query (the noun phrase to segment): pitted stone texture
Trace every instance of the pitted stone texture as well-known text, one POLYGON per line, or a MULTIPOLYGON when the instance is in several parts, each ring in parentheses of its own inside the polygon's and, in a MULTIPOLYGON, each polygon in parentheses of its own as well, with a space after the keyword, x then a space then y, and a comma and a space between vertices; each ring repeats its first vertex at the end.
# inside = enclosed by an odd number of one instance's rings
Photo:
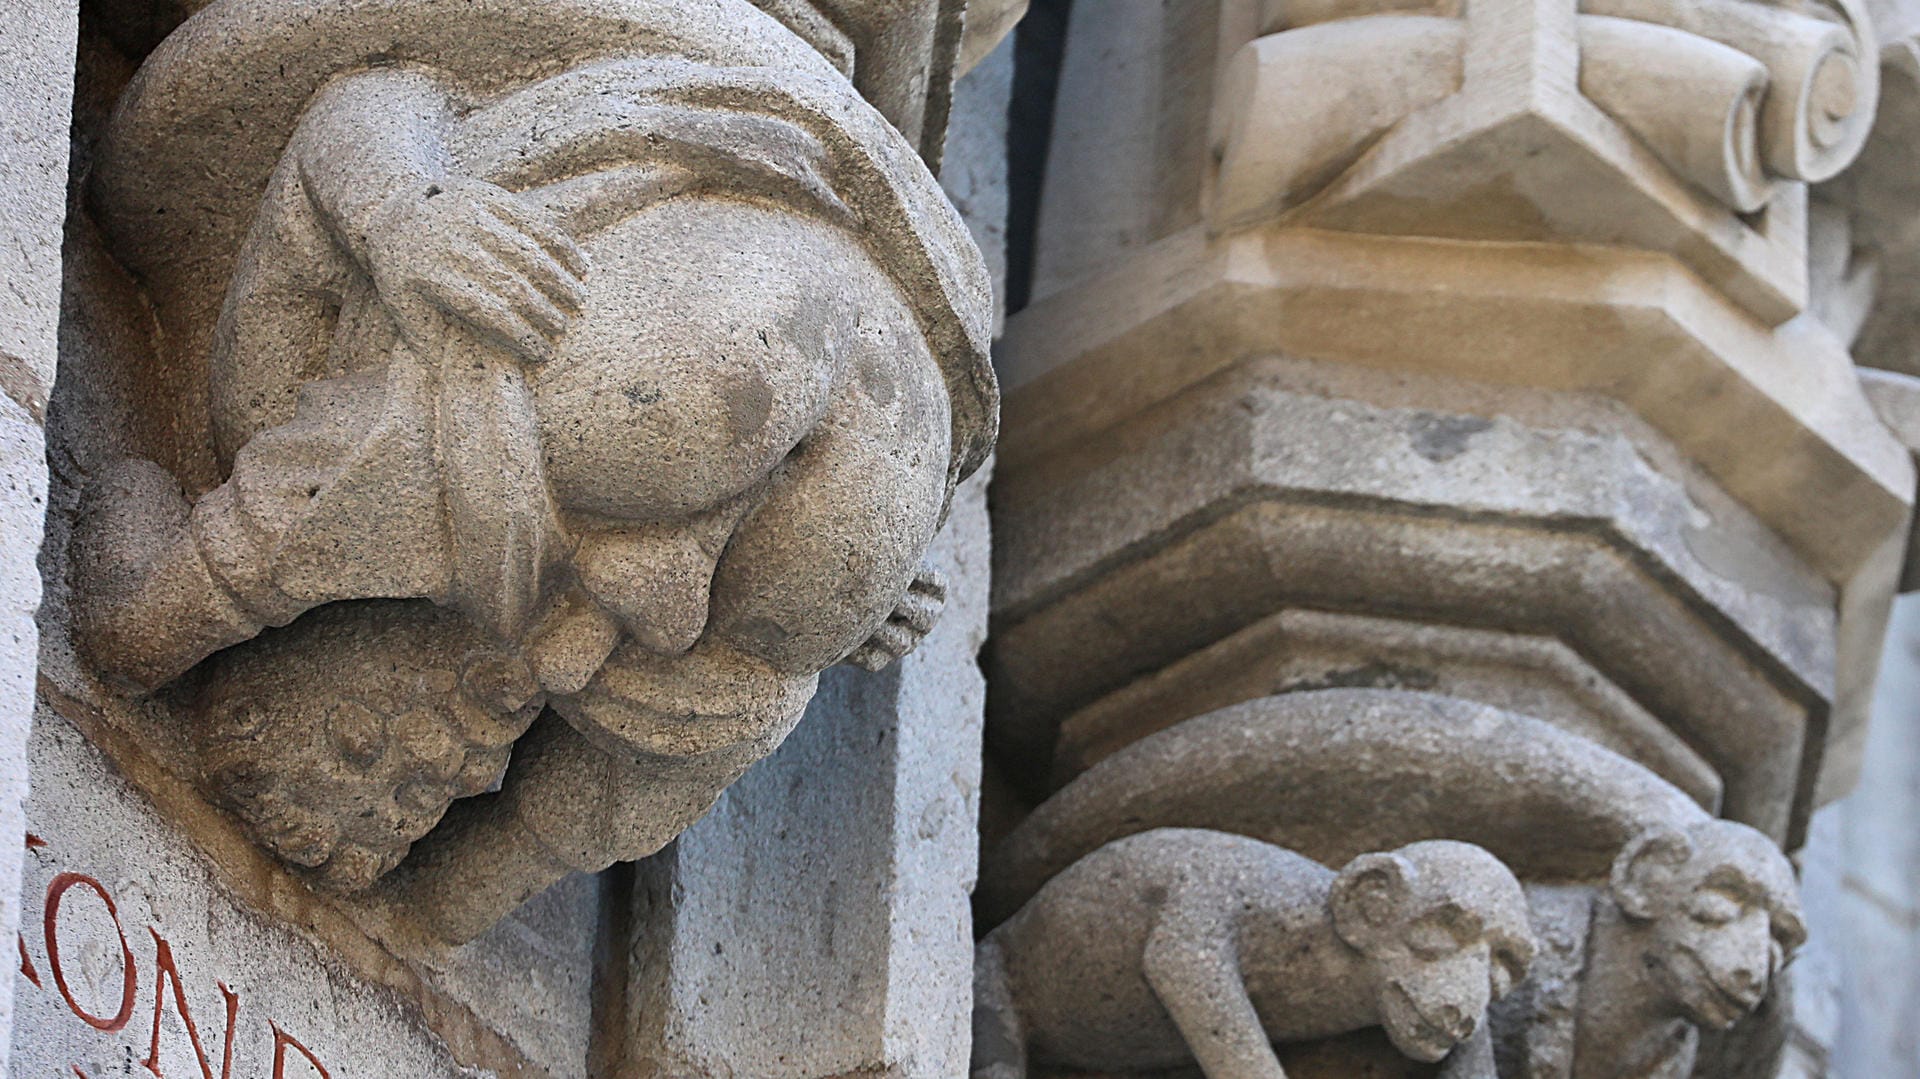
POLYGON ((1258 837, 1329 865, 1427 838, 1449 838, 1485 847, 1527 881, 1600 880, 1623 845, 1652 826, 1684 826, 1710 818, 1697 804, 1641 766, 1535 719, 1433 694, 1391 689, 1323 689, 1258 699, 1209 713, 1148 736, 1090 768, 1035 809, 1007 839, 985 854, 976 908, 986 926, 1006 918, 1062 868, 1109 841, 1153 827, 1205 828, 1258 837), (1524 816, 1501 810, 1512 803, 1530 807, 1524 816))
MULTIPOLYGON (((1612 0, 1581 5, 1514 0, 1473 4, 1162 4, 1074 23, 1063 63, 1036 254, 1039 301, 1015 317, 997 354, 1012 391, 999 461, 1008 494, 1031 474, 1036 505, 1048 505, 1061 472, 1134 435, 1163 404, 1254 357, 1280 356, 1466 395, 1481 406, 1412 408, 1499 422, 1508 389, 1615 400, 1668 446, 1654 467, 1691 489, 1719 487, 1834 594, 1831 652, 1792 675, 1815 694, 1804 750, 1770 780, 1794 784, 1789 843, 1811 807, 1843 792, 1853 772, 1914 484, 1912 459, 1872 416, 1847 353, 1843 295, 1809 296, 1808 278, 1839 263, 1840 294, 1869 275, 1809 208, 1808 183, 1827 180, 1857 154, 1876 111, 1881 68, 1873 16, 1859 3, 1762 10, 1747 4, 1612 0)), ((1364 460, 1397 457, 1398 435, 1363 425, 1346 435, 1303 435, 1295 445, 1364 460)), ((1375 551, 1358 529, 1305 576, 1366 587, 1375 551)), ((1062 541, 1063 567, 1026 548, 1005 564, 1127 590, 1083 557, 1090 544, 1062 541)), ((1124 634, 1151 618, 1204 618, 1204 604, 1165 594, 1107 617, 1124 634)), ((1497 477, 1483 491, 1436 490, 1427 510, 1477 509, 1507 488, 1497 477)), ((1483 625, 1531 602, 1466 603, 1446 621, 1483 625)), ((1171 644, 1160 656, 1097 657, 1134 678, 1188 650, 1171 644)), ((1443 421, 1421 445, 1441 457, 1478 438, 1443 421)), ((1292 551, 1251 539, 1233 549, 1284 574, 1292 551)), ((1773 831, 1778 792, 1734 813, 1773 831)), ((1188 491, 1208 483, 1205 462, 1181 477, 1188 491)), ((1329 377, 1329 397, 1366 396, 1329 377)), ((1717 594, 1767 590, 1749 577, 1717 594)), ((1718 505, 1701 534, 1722 532, 1718 505)), ((1087 672, 1055 663, 1064 681, 1087 672)))
MULTIPOLYGON (((942 187, 969 228, 985 259, 995 288, 995 337, 1004 330, 1009 186, 1007 147, 1010 103, 1014 76, 1014 48, 1010 40, 987 54, 955 87, 955 104, 939 175, 942 187)), ((974 11, 969 11, 969 34, 973 32, 974 11)), ((1024 0, 1016 7, 1024 14, 1024 0)))
MULTIPOLYGON (((38 640, 34 619, 42 593, 36 562, 47 509, 47 469, 42 424, 55 372, 61 281, 61 235, 67 207, 67 179, 79 5, 69 0, 23 0, 0 9, 0 148, 0 350, 0 512, 0 724, 0 940, 14 933, 21 916, 20 889, 24 805, 29 785, 27 742, 31 726, 38 640)), ((0 1075, 8 1074, 10 1036, 15 1026, 13 979, 0 986, 0 1075)))
MULTIPOLYGON (((181 411, 147 452, 175 469, 133 462, 96 470, 74 539, 76 638, 102 673, 147 690, 165 686, 223 647, 234 651, 194 673, 205 691, 172 709, 172 720, 203 729, 211 780, 272 849, 348 890, 379 880, 455 799, 482 789, 545 701, 558 713, 521 741, 498 795, 463 801, 381 900, 462 941, 561 876, 656 852, 795 725, 822 669, 846 659, 878 667, 914 648, 938 615, 943 587, 918 566, 959 482, 985 458, 997 419, 987 349, 992 291, 977 249, 910 145, 810 46, 741 0, 594 4, 220 0, 187 22, 148 59, 118 109, 94 175, 108 237, 143 282, 163 330, 156 368, 181 387, 181 411), (355 633, 344 610, 258 638, 329 603, 428 600, 464 623, 355 633), (307 678, 314 690, 275 720, 236 704, 275 677, 307 678), (350 779, 335 796, 309 796, 331 771, 350 779), (188 155, 222 163, 216 170, 179 169, 188 155)), ((898 18, 935 47, 957 50, 958 11, 931 3, 840 12, 859 49, 919 47, 865 23, 898 18)), ((888 62, 858 67, 870 79, 926 67, 888 62)))
POLYGON ((1491 1061, 1485 1009, 1525 978, 1536 948, 1524 893, 1508 869, 1479 847, 1443 840, 1358 856, 1339 871, 1259 840, 1213 831, 1164 827, 1123 838, 1097 849, 1054 877, 1018 914, 988 935, 978 951, 973 1079, 1027 1079, 1035 1065, 1136 1073, 1195 1060, 1209 1076, 1280 1077, 1274 1044, 1313 1040, 1379 1026, 1404 1056, 1429 1063, 1446 1058, 1442 1079, 1483 1075, 1491 1061))
MULTIPOLYGON (((1057 725, 1139 680, 1287 610, 1309 610, 1487 630, 1556 640, 1631 701, 1609 709, 1610 744, 1643 746, 1647 764, 1682 777, 1695 793, 1723 787, 1728 815, 1789 839, 1810 809, 1823 699, 1833 693, 1835 592, 1747 510, 1712 489, 1663 442, 1611 403, 1486 394, 1474 407, 1461 386, 1275 359, 1234 366, 1078 450, 1001 479, 991 735, 1010 766, 1042 773, 1056 748, 1057 725), (1650 737, 1643 713, 1669 731, 1650 737)), ((1264 662, 1285 664, 1293 639, 1269 633, 1264 662)), ((1203 681, 1215 705, 1231 679, 1203 681)))
MULTIPOLYGON (((978 908, 984 925, 993 925, 1064 877, 1088 853, 1157 828, 1203 828, 1252 837, 1333 865, 1368 851, 1436 838, 1475 843, 1497 854, 1525 882, 1546 887, 1537 919, 1546 948, 1540 970, 1500 1012, 1494 1045, 1504 1059, 1530 1061, 1527 1075, 1613 1078, 1620 1051, 1643 1064, 1666 1053, 1681 1076, 1693 1068, 1699 1031, 1745 1026, 1727 1045, 1765 1044, 1775 1019, 1749 1019, 1805 936, 1792 867, 1771 840, 1745 825, 1716 819, 1649 771, 1582 738, 1521 716, 1424 693, 1378 689, 1302 691, 1223 709, 1146 737, 1094 766, 1036 809, 985 861, 978 908)), ((1097 926, 1101 916, 1082 903, 1079 920, 1097 926)))
MULTIPOLYGON (((28 742, 33 720, 39 636, 35 621, 43 590, 34 555, 39 549, 47 511, 47 473, 44 436, 36 419, 12 399, 0 397, 0 490, 0 581, 0 841, 8 845, 0 850, 0 939, 15 932, 22 922, 21 839, 28 831, 27 804, 31 782, 28 742)), ((8 1036, 14 1029, 13 980, 0 989, 0 1076, 7 1073, 8 1036)))
POLYGON ((0 305, 0 390, 38 417, 43 414, 54 377, 56 332, 60 291, 60 240, 67 202, 67 174, 73 78, 78 19, 76 3, 65 0, 27 0, 0 11, 0 95, 9 103, 0 127, 0 219, 0 279, 8 283, 8 296, 0 305))
POLYGON ((714 811, 660 855, 640 864, 628 1003, 626 1079, 663 1075, 731 1075, 786 1079, 853 1074, 912 1079, 944 1079, 965 1073, 972 988, 972 934, 967 902, 976 863, 983 680, 973 658, 985 635, 987 536, 984 476, 965 484, 930 559, 955 583, 948 611, 922 648, 879 675, 842 668, 829 673, 796 734, 727 792, 714 811))
POLYGON ((1641 763, 1682 790, 1709 811, 1718 812, 1723 797, 1720 777, 1687 743, 1567 647, 1549 637, 1294 608, 1268 617, 1119 690, 1073 714, 1063 723, 1053 763, 1053 780, 1057 785, 1141 737, 1218 708, 1267 695, 1341 687, 1405 688, 1472 700, 1551 723, 1641 763))
POLYGON ((151 1060, 154 1075, 202 1075, 201 1059, 219 1075, 230 1029, 226 989, 234 993, 232 1056, 234 1076, 275 1076, 276 1028, 313 1054, 308 1056, 290 1042, 279 1045, 286 1076, 317 1076, 316 1060, 333 1076, 417 1076, 423 1079, 486 1079, 493 1071, 460 1067, 404 999, 343 971, 336 957, 288 925, 265 921, 222 888, 196 849, 123 780, 106 758, 60 716, 42 711, 30 751, 35 780, 28 821, 41 845, 28 853, 29 924, 23 937, 33 976, 9 973, 19 1004, 14 1076, 115 1076, 151 1060), (52 921, 60 950, 57 967, 47 947, 45 900, 51 890, 60 900, 52 921), (76 1007, 112 1028, 124 1007, 127 1021, 116 1029, 100 1029, 77 1014, 76 1007), (161 940, 167 945, 167 966, 159 961, 161 940))

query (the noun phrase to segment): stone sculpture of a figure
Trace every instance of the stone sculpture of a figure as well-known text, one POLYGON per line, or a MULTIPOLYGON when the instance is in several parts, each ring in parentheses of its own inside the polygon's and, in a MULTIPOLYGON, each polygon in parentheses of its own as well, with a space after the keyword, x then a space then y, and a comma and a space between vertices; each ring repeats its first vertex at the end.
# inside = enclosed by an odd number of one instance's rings
MULTIPOLYGON (((1720 819, 1651 827, 1622 848, 1603 889, 1548 889, 1535 899, 1537 916, 1555 935, 1573 937, 1571 948, 1543 950, 1525 1015, 1515 1017, 1502 1049, 1525 1074, 1583 1079, 1680 1079, 1699 1074, 1701 1034, 1726 1032, 1758 1010, 1807 936, 1791 863, 1770 840, 1747 826, 1720 819)), ((1724 1061, 1756 1067, 1759 1060, 1724 1061)))
POLYGON ((513 752, 500 793, 462 803, 410 866, 411 900, 451 939, 468 938, 554 878, 657 850, 792 729, 825 667, 847 659, 876 667, 912 648, 939 610, 940 584, 917 571, 955 488, 991 445, 996 395, 984 352, 991 300, 977 252, 914 153, 821 57, 746 3, 221 0, 163 45, 129 93, 109 139, 99 201, 121 256, 143 274, 176 347, 203 350, 217 480, 190 500, 170 470, 135 460, 96 480, 77 534, 78 636, 98 668, 145 691, 172 684, 199 725, 210 786, 273 849, 341 889, 361 889, 390 872, 454 799, 486 788, 513 752), (193 231, 155 170, 167 154, 210 159, 217 226, 193 231), (191 94, 231 94, 229 70, 262 76, 247 131, 229 134, 191 94))
POLYGON ((1314 1040, 1379 1026, 1402 1053, 1417 1061, 1447 1061, 1442 1075, 1490 1079, 1492 1062, 1485 1024, 1486 1007, 1526 977, 1535 947, 1522 888, 1505 866, 1478 846, 1432 840, 1358 857, 1337 873, 1301 855, 1256 839, 1203 829, 1161 828, 1113 841, 1071 865, 981 943, 976 964, 974 1079, 1025 1079, 1034 1064, 1127 1073, 1196 1063, 1209 1079, 1285 1079, 1273 1043, 1314 1040))

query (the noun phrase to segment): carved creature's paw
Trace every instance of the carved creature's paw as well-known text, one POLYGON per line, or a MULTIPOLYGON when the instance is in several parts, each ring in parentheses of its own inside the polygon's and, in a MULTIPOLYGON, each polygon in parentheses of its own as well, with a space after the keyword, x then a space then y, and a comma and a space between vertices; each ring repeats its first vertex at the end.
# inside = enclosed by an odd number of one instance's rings
POLYGON ((331 605, 209 660, 198 696, 180 709, 192 713, 211 798, 242 818, 254 838, 285 860, 308 870, 318 886, 341 893, 363 890, 396 866, 417 839, 434 826, 454 799, 484 792, 500 778, 513 745, 543 705, 526 663, 496 647, 461 617, 422 601, 372 601, 331 605))
POLYGON ((368 259, 375 286, 403 332, 418 348, 427 346, 440 311, 535 363, 550 359, 571 318, 580 311, 586 297, 587 257, 555 220, 540 207, 490 183, 465 177, 448 177, 421 191, 403 191, 376 211, 368 228, 368 259))
POLYGON ((870 671, 879 671, 917 648, 934 626, 946 602, 947 586, 944 575, 929 567, 923 567, 886 622, 863 644, 848 657, 847 661, 870 671))
POLYGON ((212 649, 251 634, 255 628, 204 572, 189 531, 190 507, 175 477, 155 462, 127 458, 102 470, 87 484, 71 542, 71 578, 74 596, 73 627, 77 644, 100 673, 147 691, 167 681, 212 649))

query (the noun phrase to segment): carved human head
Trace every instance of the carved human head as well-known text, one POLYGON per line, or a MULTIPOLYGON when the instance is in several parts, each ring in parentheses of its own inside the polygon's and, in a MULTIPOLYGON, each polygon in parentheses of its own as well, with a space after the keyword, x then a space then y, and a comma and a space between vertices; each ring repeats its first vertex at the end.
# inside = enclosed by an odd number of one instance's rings
POLYGON ((1640 964, 1684 1017, 1704 1027, 1724 1030, 1759 1005, 1775 976, 1804 941, 1806 934, 1792 867, 1778 847, 1760 832, 1737 822, 1712 820, 1685 827, 1657 827, 1636 837, 1618 855, 1611 871, 1610 894, 1625 919, 1641 931, 1643 945, 1631 961, 1640 964))
POLYGON ((1525 976, 1536 948, 1522 887, 1504 864, 1479 846, 1454 841, 1429 841, 1355 858, 1337 875, 1328 902, 1338 936, 1364 956, 1377 993, 1381 1024, 1393 1044, 1408 1058, 1436 1062, 1476 1030, 1490 1001, 1502 996, 1525 976))

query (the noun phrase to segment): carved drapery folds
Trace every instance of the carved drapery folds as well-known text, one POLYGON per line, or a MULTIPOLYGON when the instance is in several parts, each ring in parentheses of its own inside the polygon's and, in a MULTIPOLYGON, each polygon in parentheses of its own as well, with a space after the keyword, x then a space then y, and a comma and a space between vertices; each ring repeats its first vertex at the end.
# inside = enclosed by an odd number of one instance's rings
MULTIPOLYGON (((914 646, 938 613, 943 587, 918 569, 957 482, 980 464, 994 437, 997 391, 985 355, 992 297, 978 252, 912 146, 834 66, 852 63, 870 79, 920 78, 913 124, 926 126, 927 73, 952 70, 959 16, 931 3, 833 12, 860 46, 908 15, 927 25, 868 55, 829 57, 746 4, 220 0, 183 26, 150 57, 118 106, 93 192, 113 249, 148 290, 162 333, 157 365, 179 386, 174 440, 95 478, 75 533, 76 637, 99 670, 158 698, 193 739, 208 794, 238 814, 258 841, 339 891, 381 887, 443 937, 466 940, 559 876, 649 854, 675 836, 798 721, 822 669, 848 658, 874 668, 914 646)), ((904 84, 878 96, 891 118, 912 95, 904 84)))
MULTIPOLYGON (((984 927, 1017 926, 1072 893, 1081 865, 1135 836, 1185 828, 1194 866, 1212 865, 1212 834, 1246 838, 1327 869, 1429 840, 1473 844, 1497 857, 1526 889, 1537 953, 1527 975, 1442 1065, 1446 1074, 1609 1079, 1625 1075, 1719 1075, 1762 1066, 1785 1040, 1787 961, 1805 937, 1791 862, 1813 810, 1847 788, 1913 505, 1913 461, 1869 404, 1846 346, 1866 313, 1845 255, 1808 185, 1842 193, 1881 104, 1883 44, 1857 4, 1514 2, 1350 4, 1198 0, 1071 27, 1029 308, 1012 319, 997 357, 1010 388, 998 469, 989 743, 1010 789, 1008 835, 989 834, 977 906, 984 927)), ((1268 1041, 1216 1068, 1193 1038, 1097 1062, 1050 1039, 1051 1012, 1085 1004, 998 982, 1006 949, 984 949, 982 990, 1012 1001, 976 1034, 979 1066, 1038 1077, 1147 1073, 1181 1052, 1213 1076, 1435 1075, 1402 1039, 1328 1025, 1309 1035, 1254 999, 1268 1041)), ((1076 922, 1101 947, 1108 924, 1087 900, 1076 922)), ((1245 945, 1232 958, 1263 978, 1275 969, 1245 945)), ((1125 986, 1108 971, 1060 975, 1125 986)))

